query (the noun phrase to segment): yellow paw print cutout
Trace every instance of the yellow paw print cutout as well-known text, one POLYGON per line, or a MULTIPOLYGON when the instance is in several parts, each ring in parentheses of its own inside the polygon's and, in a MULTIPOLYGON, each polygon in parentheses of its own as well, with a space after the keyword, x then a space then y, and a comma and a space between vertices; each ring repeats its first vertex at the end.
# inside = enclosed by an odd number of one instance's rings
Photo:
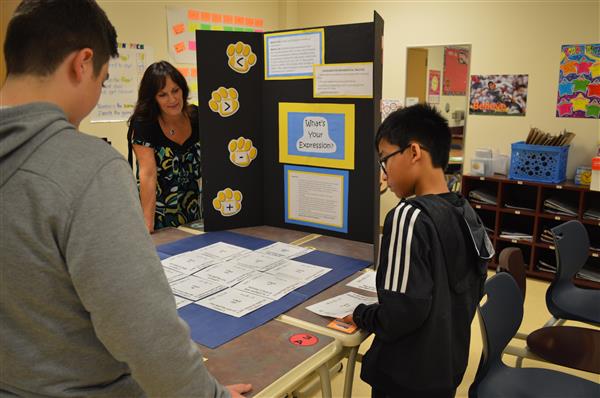
POLYGON ((257 149, 253 145, 252 141, 243 137, 239 137, 238 139, 233 139, 229 142, 228 147, 230 154, 230 158, 231 162, 237 166, 242 167, 246 167, 256 158, 257 154, 257 149))
POLYGON ((240 41, 235 44, 229 44, 227 48, 226 53, 228 57, 228 64, 230 68, 239 73, 247 73, 252 66, 256 64, 257 59, 256 55, 252 51, 251 46, 244 43, 240 41))
POLYGON ((236 214, 241 210, 242 206, 242 199, 243 197, 241 192, 237 190, 233 190, 229 188, 223 190, 218 192, 217 196, 213 200, 213 206, 216 210, 220 212, 222 216, 232 216, 236 214))
POLYGON ((236 113, 240 106, 238 98, 239 96, 237 91, 235 88, 231 88, 219 87, 218 89, 212 92, 211 98, 208 103, 211 110, 217 113, 223 117, 227 117, 232 115, 236 113))

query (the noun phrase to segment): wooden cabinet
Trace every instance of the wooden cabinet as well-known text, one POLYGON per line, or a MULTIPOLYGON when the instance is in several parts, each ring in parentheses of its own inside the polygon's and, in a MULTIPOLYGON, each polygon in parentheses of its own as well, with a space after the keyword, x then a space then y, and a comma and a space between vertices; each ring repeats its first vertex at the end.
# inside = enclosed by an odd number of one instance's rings
MULTIPOLYGON (((490 266, 496 268, 498 255, 503 248, 513 246, 521 248, 526 264, 527 275, 547 280, 553 280, 552 267, 556 267, 555 253, 553 244, 545 239, 544 232, 566 221, 576 219, 581 221, 587 230, 590 240, 589 256, 584 270, 600 273, 600 221, 584 217, 584 213, 591 207, 600 208, 600 192, 591 191, 586 187, 567 182, 560 184, 551 184, 512 180, 502 177, 484 177, 464 175, 462 182, 462 193, 469 201, 484 223, 496 250, 496 256, 490 266), (570 206, 575 214, 570 216, 550 212, 543 204, 548 199, 570 206), (469 197, 469 193, 475 190, 486 193, 496 203, 490 204, 481 203, 469 197), (523 234, 523 237, 515 238, 512 234, 523 234)), ((600 288, 600 283, 578 277, 575 277, 575 283, 583 287, 600 288)))

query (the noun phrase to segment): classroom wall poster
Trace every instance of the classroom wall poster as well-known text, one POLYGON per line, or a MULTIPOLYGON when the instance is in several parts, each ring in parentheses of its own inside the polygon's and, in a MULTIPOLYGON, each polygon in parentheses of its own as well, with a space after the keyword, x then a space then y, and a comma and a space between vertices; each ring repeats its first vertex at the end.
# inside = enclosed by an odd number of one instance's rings
POLYGON ((431 104, 438 104, 440 101, 440 89, 441 75, 440 71, 436 70, 429 70, 428 81, 428 97, 427 102, 431 104))
POLYGON ((339 104, 285 103, 281 102, 279 106, 279 159, 280 163, 286 163, 346 169, 354 169, 354 143, 355 114, 354 104, 339 104))
POLYGON ((91 122, 119 122, 128 120, 133 112, 137 100, 139 84, 145 70, 153 61, 153 50, 144 44, 126 43, 118 43, 118 49, 119 57, 109 59, 109 79, 104 83, 98 103, 91 113, 91 122))
POLYGON ((556 117, 575 118, 585 118, 600 119, 600 44, 595 44, 565 45, 561 46, 561 55, 556 113, 556 117))
POLYGON ((403 106, 402 101, 398 99, 381 99, 380 105, 381 111, 381 120, 382 122, 386 119, 388 115, 398 109, 401 109, 403 106))
POLYGON ((284 165, 284 188, 285 222, 318 228, 347 233, 348 229, 348 208, 349 174, 348 170, 337 170, 284 165))
POLYGON ((469 114, 494 115, 525 116, 527 104, 528 75, 472 75, 470 93, 469 110, 469 114))
POLYGON ((202 30, 235 31, 244 32, 263 32, 264 20, 261 18, 255 18, 243 16, 214 13, 198 10, 193 8, 176 6, 166 6, 168 37, 168 48, 171 58, 177 63, 192 64, 196 64, 196 45, 195 30, 202 30))
POLYGON ((301 79, 313 78, 313 66, 324 64, 325 44, 325 34, 323 28, 315 29, 282 32, 266 34, 264 36, 265 68, 265 80, 278 80, 301 79))
POLYGON ((468 49, 449 47, 444 47, 444 60, 443 79, 442 94, 450 96, 459 96, 466 95, 469 62, 470 54, 468 49))

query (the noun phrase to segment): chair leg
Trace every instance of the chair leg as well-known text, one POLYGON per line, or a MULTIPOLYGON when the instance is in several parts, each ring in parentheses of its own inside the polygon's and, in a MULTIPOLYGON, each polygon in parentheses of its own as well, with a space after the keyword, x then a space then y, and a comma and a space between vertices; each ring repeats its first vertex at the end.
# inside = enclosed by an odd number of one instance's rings
POLYGON ((518 368, 522 368, 523 359, 525 358, 518 356, 517 355, 516 360, 515 367, 518 368))
POLYGON ((544 325, 543 327, 558 326, 559 326, 565 323, 565 320, 561 319, 558 319, 554 317, 551 317, 544 325))

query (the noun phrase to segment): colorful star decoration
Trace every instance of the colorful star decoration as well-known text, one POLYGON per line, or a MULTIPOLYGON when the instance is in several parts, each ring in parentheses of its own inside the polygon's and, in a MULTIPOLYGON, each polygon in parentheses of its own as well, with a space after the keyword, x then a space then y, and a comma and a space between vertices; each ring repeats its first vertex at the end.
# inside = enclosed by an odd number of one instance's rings
POLYGON ((580 111, 586 112, 586 108, 587 106, 590 102, 590 100, 584 97, 583 94, 579 93, 576 97, 570 100, 570 101, 573 105, 573 112, 580 111))
POLYGON ((569 102, 561 101, 557 106, 557 110, 558 116, 562 116, 571 115, 573 112, 573 105, 569 102))
POLYGON ((600 62, 596 62, 590 67, 591 77, 594 78, 600 76, 600 62))
POLYGON ((565 76, 566 76, 572 73, 576 73, 577 71, 577 62, 573 61, 569 61, 564 63, 560 66, 560 68, 564 75, 565 76))
POLYGON ((591 44, 565 45, 561 46, 560 69, 558 87, 558 95, 556 109, 556 117, 591 118, 600 119, 600 42, 591 44))
POLYGON ((590 66, 594 65, 593 64, 592 62, 582 61, 577 64, 577 73, 580 74, 588 74, 590 71, 590 66))
POLYGON ((598 101, 594 100, 594 101, 587 105, 586 112, 586 117, 599 118, 600 118, 600 104, 598 101))
POLYGON ((600 83, 595 83, 593 84, 589 84, 587 88, 587 96, 590 97, 600 97, 600 83))
POLYGON ((565 80, 563 80, 559 85, 559 96, 569 95, 573 94, 574 90, 573 87, 573 83, 565 80))
POLYGON ((573 80, 574 86, 574 91, 576 92, 580 92, 585 93, 587 90, 588 85, 592 82, 584 78, 579 78, 575 80, 573 80))

